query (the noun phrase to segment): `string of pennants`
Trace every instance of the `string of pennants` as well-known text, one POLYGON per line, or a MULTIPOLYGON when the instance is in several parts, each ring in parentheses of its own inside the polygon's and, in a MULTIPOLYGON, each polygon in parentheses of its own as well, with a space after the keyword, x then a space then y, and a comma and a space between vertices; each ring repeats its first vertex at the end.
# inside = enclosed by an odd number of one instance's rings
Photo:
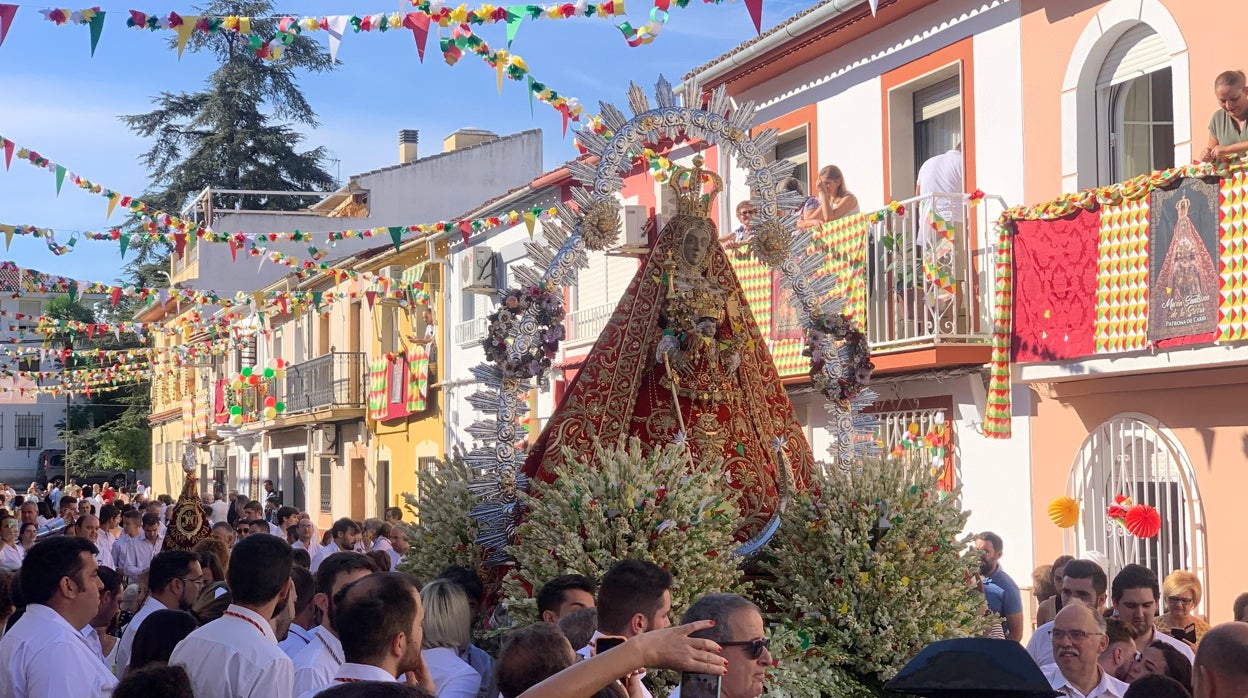
MULTIPOLYGON (((232 253, 245 249, 250 256, 257 256, 266 251, 268 244, 279 242, 312 242, 314 237, 325 236, 326 245, 333 246, 338 240, 389 236, 397 250, 403 242, 424 238, 433 239, 459 234, 467 247, 473 235, 503 225, 514 225, 523 220, 532 239, 537 220, 548 220, 557 215, 556 210, 536 207, 512 210, 497 216, 439 221, 435 223, 309 233, 300 230, 254 234, 215 232, 210 228, 150 206, 138 198, 122 194, 74 173, 65 166, 52 161, 32 149, 0 136, 0 150, 4 156, 6 169, 10 168, 14 155, 20 161, 54 174, 58 196, 66 180, 86 192, 107 198, 106 221, 118 206, 130 212, 140 226, 138 230, 124 231, 118 227, 104 232, 76 231, 81 237, 91 240, 119 242, 122 257, 135 238, 165 242, 181 257, 188 248, 199 242, 225 243, 231 246, 232 253)), ((4 234, 7 249, 14 235, 38 236, 44 239, 45 243, 64 254, 73 249, 77 241, 73 236, 63 244, 56 241, 56 233, 52 229, 29 225, 0 224, 0 233, 4 234)), ((309 248, 314 257, 323 250, 309 248)), ((364 280, 373 280, 365 273, 364 280)))

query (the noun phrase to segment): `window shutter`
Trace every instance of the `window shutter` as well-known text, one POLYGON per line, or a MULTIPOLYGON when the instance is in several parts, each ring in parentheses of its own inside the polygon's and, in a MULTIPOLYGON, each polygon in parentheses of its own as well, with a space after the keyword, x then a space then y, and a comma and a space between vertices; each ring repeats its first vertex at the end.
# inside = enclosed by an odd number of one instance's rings
POLYGON ((916 122, 924 121, 960 108, 961 104, 960 89, 960 79, 957 75, 916 91, 913 95, 916 122))
POLYGON ((1131 27, 1115 42, 1102 64, 1098 77, 1097 88, 1101 89, 1126 82, 1132 79, 1169 66, 1170 62, 1170 53, 1161 37, 1147 25, 1141 23, 1131 27))

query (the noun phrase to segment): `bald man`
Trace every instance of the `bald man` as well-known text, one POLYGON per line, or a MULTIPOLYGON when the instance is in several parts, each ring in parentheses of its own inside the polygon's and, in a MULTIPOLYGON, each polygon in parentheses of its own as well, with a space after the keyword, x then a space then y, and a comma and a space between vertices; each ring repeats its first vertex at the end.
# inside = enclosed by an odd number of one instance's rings
POLYGON ((1204 636, 1197 651, 1193 671, 1194 698, 1248 698, 1248 623, 1230 622, 1214 627, 1204 636))
POLYGON ((1054 619, 1052 633, 1052 646, 1055 663, 1041 667, 1052 688, 1067 695, 1082 698, 1123 698, 1128 685, 1103 670, 1098 663, 1098 658, 1108 647, 1106 619, 1099 613, 1082 604, 1073 604, 1063 608, 1054 619))

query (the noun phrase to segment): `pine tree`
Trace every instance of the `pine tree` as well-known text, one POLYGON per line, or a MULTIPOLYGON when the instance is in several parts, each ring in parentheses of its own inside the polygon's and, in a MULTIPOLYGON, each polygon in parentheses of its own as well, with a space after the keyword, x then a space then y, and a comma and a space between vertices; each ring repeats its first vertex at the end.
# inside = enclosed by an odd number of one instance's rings
MULTIPOLYGON (((258 57, 249 38, 225 30, 208 34, 194 31, 186 50, 211 52, 220 63, 200 91, 192 93, 164 92, 153 100, 157 108, 148 113, 121 117, 134 133, 153 140, 151 148, 139 158, 151 172, 151 186, 145 201, 165 211, 176 212, 205 187, 240 190, 303 191, 333 187, 335 179, 321 166, 326 154, 323 146, 300 152, 297 148, 303 138, 295 126, 316 127, 316 115, 297 83, 299 71, 318 73, 332 69, 334 64, 326 50, 312 40, 298 35, 277 60, 258 57)), ((198 10, 203 16, 273 16, 273 5, 267 0, 217 0, 198 10)), ((298 197, 230 196, 214 200, 215 208, 295 209, 311 203, 298 197)), ((278 29, 274 20, 257 19, 251 23, 255 37, 273 37, 278 29)), ((131 274, 137 274, 148 261, 148 249, 137 249, 140 256, 131 263, 131 274)))

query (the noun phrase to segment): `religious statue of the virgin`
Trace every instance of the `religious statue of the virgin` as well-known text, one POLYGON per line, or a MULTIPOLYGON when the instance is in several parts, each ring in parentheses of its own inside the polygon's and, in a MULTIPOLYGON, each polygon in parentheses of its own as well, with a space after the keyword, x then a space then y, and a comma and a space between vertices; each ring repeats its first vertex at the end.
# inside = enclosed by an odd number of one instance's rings
POLYGON ((722 189, 722 179, 703 168, 701 156, 693 158, 693 168, 677 168, 669 181, 677 196, 677 214, 665 225, 604 330, 526 459, 525 470, 530 476, 550 478, 551 469, 565 459, 564 446, 581 458, 591 458, 595 441, 611 442, 622 436, 634 436, 651 447, 684 440, 695 458, 718 459, 725 474, 725 486, 736 490, 743 521, 739 534, 744 538, 758 532, 775 508, 781 467, 788 467, 795 488, 805 488, 813 466, 812 453, 727 257, 717 242, 716 227, 709 217, 714 198, 722 189), (776 454, 777 446, 784 455, 783 464, 776 454))

